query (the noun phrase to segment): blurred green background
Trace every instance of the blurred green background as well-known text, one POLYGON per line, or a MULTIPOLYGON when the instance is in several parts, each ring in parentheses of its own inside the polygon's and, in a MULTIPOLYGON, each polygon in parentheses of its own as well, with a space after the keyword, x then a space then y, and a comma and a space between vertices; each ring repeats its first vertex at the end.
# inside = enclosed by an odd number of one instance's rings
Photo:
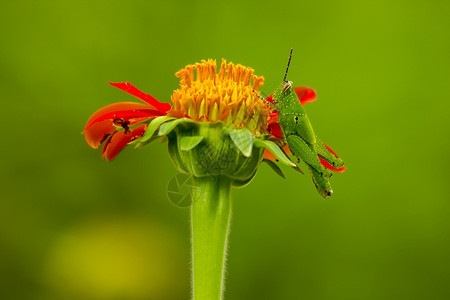
POLYGON ((106 81, 129 81, 164 102, 179 85, 174 73, 187 64, 208 58, 224 59, 250 66, 267 79, 262 90, 268 94, 281 82, 290 46, 295 49, 289 77, 297 85, 306 85, 317 89, 319 100, 306 108, 315 129, 347 162, 348 172, 333 177, 334 196, 324 201, 318 196, 309 177, 286 169, 287 180, 279 178, 264 164, 253 182, 244 189, 233 189, 234 211, 228 262, 226 299, 450 299, 450 269, 449 134, 450 5, 448 1, 345 1, 228 1, 221 3, 201 1, 15 1, 1 3, 0 90, 2 105, 2 135, 0 162, 0 299, 82 299, 91 300, 189 299, 190 269, 189 210, 174 207, 166 197, 167 182, 177 173, 170 160, 164 143, 138 150, 125 149, 112 164, 100 159, 100 152, 89 148, 80 134, 89 116, 101 106, 135 99, 108 85, 106 81))

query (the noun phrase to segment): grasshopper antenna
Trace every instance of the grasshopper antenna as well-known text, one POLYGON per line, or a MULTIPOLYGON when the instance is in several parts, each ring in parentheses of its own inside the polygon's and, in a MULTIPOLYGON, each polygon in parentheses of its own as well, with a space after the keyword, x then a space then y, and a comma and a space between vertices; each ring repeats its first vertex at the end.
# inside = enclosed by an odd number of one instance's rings
POLYGON ((283 81, 286 83, 287 83, 287 80, 286 79, 290 64, 292 56, 293 48, 291 48, 288 62, 284 77, 283 81))
POLYGON ((270 107, 275 110, 276 109, 276 105, 273 104, 275 103, 272 103, 267 100, 259 94, 257 92, 255 89, 252 89, 252 90, 256 97, 257 97, 262 100, 270 107))

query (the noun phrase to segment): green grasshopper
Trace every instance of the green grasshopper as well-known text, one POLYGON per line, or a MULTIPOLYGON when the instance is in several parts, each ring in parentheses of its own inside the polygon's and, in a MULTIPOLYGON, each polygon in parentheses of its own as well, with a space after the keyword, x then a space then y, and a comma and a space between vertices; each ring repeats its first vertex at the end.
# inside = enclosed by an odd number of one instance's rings
POLYGON ((271 108, 277 111, 283 139, 282 140, 283 146, 287 144, 295 157, 299 160, 303 160, 306 164, 312 176, 313 181, 319 194, 323 197, 331 196, 333 192, 329 180, 333 174, 319 162, 318 155, 335 168, 340 168, 344 166, 344 162, 328 150, 324 144, 315 134, 311 124, 294 90, 292 81, 287 81, 286 79, 292 56, 292 47, 291 49, 289 59, 282 84, 276 90, 273 95, 273 103, 266 101, 271 108))

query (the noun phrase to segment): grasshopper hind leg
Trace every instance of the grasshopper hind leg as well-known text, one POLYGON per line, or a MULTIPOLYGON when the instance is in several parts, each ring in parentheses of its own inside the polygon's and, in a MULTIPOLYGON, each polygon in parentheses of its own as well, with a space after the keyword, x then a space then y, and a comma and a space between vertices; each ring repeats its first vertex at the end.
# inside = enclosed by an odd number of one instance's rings
POLYGON ((294 135, 289 135, 286 139, 288 143, 290 149, 293 154, 298 158, 304 161, 309 167, 313 169, 321 176, 328 179, 332 176, 330 172, 321 164, 318 158, 314 147, 306 143, 301 137, 294 135))
POLYGON ((317 153, 320 157, 326 161, 335 168, 340 169, 338 168, 343 168, 345 164, 344 163, 336 154, 332 153, 322 141, 317 137, 316 136, 316 141, 317 141, 314 147, 317 153))

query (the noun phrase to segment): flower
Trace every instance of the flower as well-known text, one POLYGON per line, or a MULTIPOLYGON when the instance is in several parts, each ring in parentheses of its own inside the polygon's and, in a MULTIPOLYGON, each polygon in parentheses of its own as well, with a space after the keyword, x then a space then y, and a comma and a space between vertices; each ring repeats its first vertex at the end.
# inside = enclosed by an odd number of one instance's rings
POLYGON ((225 176, 233 180, 233 185, 242 185, 247 183, 253 178, 262 159, 264 148, 264 142, 258 145, 257 140, 265 140, 267 135, 267 119, 271 109, 259 94, 258 88, 263 85, 264 78, 253 74, 254 70, 239 64, 227 63, 223 58, 218 71, 215 60, 204 61, 193 65, 189 65, 177 72, 176 76, 180 78, 180 88, 174 91, 171 98, 174 108, 167 115, 179 118, 184 115, 186 119, 179 119, 177 127, 175 134, 170 134, 164 128, 170 128, 170 123, 163 124, 158 134, 167 135, 169 143, 169 153, 179 171, 190 174, 196 177, 213 176, 225 176))
POLYGON ((253 74, 254 70, 239 64, 227 63, 223 58, 218 74, 216 61, 210 59, 193 65, 189 65, 179 71, 175 75, 180 78, 180 88, 174 91, 171 97, 173 106, 168 103, 159 102, 154 97, 139 90, 130 83, 109 83, 112 85, 136 97, 146 103, 121 102, 109 105, 102 108, 93 114, 89 119, 83 132, 89 146, 96 149, 104 142, 102 157, 109 161, 113 160, 120 151, 131 142, 136 141, 138 146, 142 146, 147 139, 143 142, 138 140, 144 137, 150 123, 158 117, 164 117, 158 124, 168 123, 176 119, 195 122, 199 124, 212 123, 221 123, 226 127, 248 129, 255 137, 260 137, 267 133, 267 118, 271 110, 259 96, 258 88, 263 85, 264 78, 253 74))
MULTIPOLYGON (((268 132, 274 137, 270 140, 278 141, 282 140, 282 134, 280 126, 278 122, 278 111, 273 111, 269 116, 267 121, 268 127, 268 132)), ((295 87, 294 90, 301 104, 304 105, 308 103, 313 102, 317 100, 317 95, 315 90, 311 88, 307 87, 295 87)), ((333 171, 340 172, 344 172, 347 168, 344 166, 337 168, 333 166, 327 161, 322 158, 323 157, 318 156, 319 160, 323 166, 333 171)), ((266 150, 264 154, 264 158, 270 160, 275 160, 274 156, 271 152, 266 150)), ((335 157, 339 158, 336 152, 329 147, 329 146, 322 142, 323 144, 335 157)), ((291 152, 288 145, 284 145, 283 150, 287 153, 285 154, 290 154, 291 152)), ((271 103, 273 103, 273 95, 271 95, 265 99, 271 103)))

